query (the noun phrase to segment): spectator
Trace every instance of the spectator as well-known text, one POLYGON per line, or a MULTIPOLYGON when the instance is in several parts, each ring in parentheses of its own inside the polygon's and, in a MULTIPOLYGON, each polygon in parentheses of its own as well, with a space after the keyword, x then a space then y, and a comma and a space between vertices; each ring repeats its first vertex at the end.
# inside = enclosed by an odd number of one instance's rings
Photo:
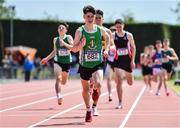
POLYGON ((6 54, 3 59, 2 61, 3 65, 3 73, 5 78, 10 78, 11 77, 10 70, 10 60, 8 55, 6 54))
POLYGON ((35 58, 34 62, 35 68, 35 74, 34 79, 39 79, 39 76, 41 69, 40 63, 41 59, 42 58, 39 57, 35 58))
POLYGON ((24 66, 25 79, 25 83, 26 82, 30 81, 31 73, 31 72, 34 68, 34 63, 31 59, 29 54, 28 53, 25 59, 23 67, 24 66))

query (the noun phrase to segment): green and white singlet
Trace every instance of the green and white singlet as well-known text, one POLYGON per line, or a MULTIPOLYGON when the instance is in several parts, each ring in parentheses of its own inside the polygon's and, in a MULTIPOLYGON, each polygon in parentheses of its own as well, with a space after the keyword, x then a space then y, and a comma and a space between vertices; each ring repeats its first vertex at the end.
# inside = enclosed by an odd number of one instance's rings
MULTIPOLYGON (((72 57, 69 49, 64 46, 60 46, 60 37, 57 37, 55 45, 56 47, 56 52, 54 60, 61 63, 66 64, 68 64, 72 62, 72 57)), ((64 42, 68 44, 69 44, 68 37, 68 35, 65 35, 63 39, 64 42)))
POLYGON ((168 56, 172 57, 172 53, 170 49, 169 50, 165 51, 167 50, 162 50, 162 55, 163 59, 162 62, 165 63, 172 64, 172 61, 170 60, 167 61, 163 58, 166 58, 166 56, 168 56))
POLYGON ((81 66, 88 68, 93 68, 98 65, 102 63, 103 59, 102 52, 103 48, 102 41, 102 36, 100 27, 96 25, 95 27, 95 31, 93 32, 87 32, 84 27, 85 26, 81 26, 80 28, 81 32, 81 38, 85 37, 86 39, 86 45, 82 48, 84 49, 80 51, 80 56, 79 60, 80 60, 79 62, 81 66))

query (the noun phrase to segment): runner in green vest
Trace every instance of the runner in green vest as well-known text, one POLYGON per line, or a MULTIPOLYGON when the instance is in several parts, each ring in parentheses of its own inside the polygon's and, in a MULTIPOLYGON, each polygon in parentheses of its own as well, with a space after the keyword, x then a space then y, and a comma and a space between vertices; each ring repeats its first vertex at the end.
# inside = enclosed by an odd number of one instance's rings
POLYGON ((164 68, 167 72, 167 78, 170 79, 172 71, 172 67, 173 63, 174 60, 178 60, 178 57, 174 50, 174 49, 169 47, 170 44, 168 39, 164 39, 163 44, 163 46, 164 50, 162 51, 163 57, 163 65, 162 63, 163 70, 164 68))
POLYGON ((178 60, 178 57, 174 50, 174 49, 169 47, 170 43, 169 44, 169 39, 164 39, 163 42, 162 58, 162 62, 163 76, 163 81, 165 89, 165 92, 167 96, 169 96, 169 92, 167 90, 167 80, 169 80, 171 76, 173 64, 173 61, 178 60))
POLYGON ((67 35, 66 33, 68 28, 68 25, 65 23, 60 23, 59 27, 58 25, 58 30, 59 36, 53 39, 54 47, 53 51, 46 57, 42 59, 41 64, 45 64, 51 59, 54 57, 54 72, 56 79, 55 88, 58 101, 58 104, 61 105, 62 103, 62 97, 61 90, 61 86, 66 84, 69 74, 70 66, 71 60, 72 62, 72 57, 69 49, 64 46, 63 44, 66 44, 73 45, 73 39, 71 35, 67 35))
POLYGON ((108 52, 110 39, 108 34, 107 33, 103 28, 98 26, 94 24, 95 16, 95 8, 89 5, 83 8, 83 12, 84 14, 83 16, 85 21, 85 25, 82 26, 77 29, 75 34, 74 45, 73 47, 69 45, 66 44, 67 47, 74 52, 78 52, 79 50, 79 65, 80 63, 79 70, 80 76, 83 89, 82 95, 87 109, 85 121, 87 122, 91 122, 92 120, 91 112, 90 97, 90 78, 93 78, 95 88, 99 88, 99 92, 103 81, 103 62, 102 64, 103 58, 103 54, 106 58, 108 56, 108 52), (102 35, 106 40, 105 49, 103 53, 102 35))

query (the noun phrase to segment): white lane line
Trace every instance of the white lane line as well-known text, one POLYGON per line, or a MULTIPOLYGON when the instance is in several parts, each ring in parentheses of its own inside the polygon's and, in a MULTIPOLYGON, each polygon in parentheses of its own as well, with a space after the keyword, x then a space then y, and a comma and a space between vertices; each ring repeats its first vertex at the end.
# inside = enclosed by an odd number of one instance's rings
POLYGON ((136 106, 144 92, 146 87, 144 86, 136 99, 129 111, 124 119, 122 123, 119 127, 120 128, 124 128, 124 127, 126 124, 128 120, 136 106))
MULTIPOLYGON (((1 95, 0 96, 4 95, 4 94, 12 93, 16 93, 14 92, 19 93, 19 92, 23 93, 21 92, 26 93, 37 91, 36 92, 48 90, 53 89, 50 87, 42 88, 44 87, 30 90, 25 89, 27 90, 23 89, 19 90, 20 89, 14 89, 13 91, 9 91, 1 90, 1 87, 0 89, 1 95)), ((68 87, 68 89, 78 88, 76 87, 78 86, 73 87, 75 86, 71 87, 68 87)), ((0 99, 3 99, 3 97, 0 97, 0 99)), ((66 89, 67 89, 67 88, 66 87, 66 89)), ((12 94, 10 94, 10 95, 11 95, 12 94)), ((13 96, 12 95, 12 97, 13 97, 13 96)))
MULTIPOLYGON (((73 110, 85 104, 82 102, 81 103, 72 107, 58 113, 49 117, 48 118, 34 124, 30 126, 28 126, 28 128, 32 128, 37 126, 45 122, 50 120, 63 114, 73 110)), ((102 96, 99 97, 102 97, 108 94, 108 92, 106 92, 100 95, 102 96)), ((112 92, 116 90, 114 89, 113 89, 112 92)))
POLYGON ((14 96, 2 98, 1 97, 0 101, 3 101, 17 98, 29 96, 40 94, 52 91, 52 89, 48 89, 50 90, 41 91, 36 93, 33 93, 35 92, 26 94, 14 96))
POLYGON ((32 128, 45 122, 56 117, 61 115, 65 113, 75 109, 85 104, 83 103, 81 103, 77 105, 65 110, 50 117, 48 117, 48 118, 41 121, 30 126, 28 126, 28 128, 32 128))
MULTIPOLYGON (((55 97, 56 99, 56 96, 52 96, 54 97, 51 97, 39 100, 25 104, 14 107, 1 110, 0 109, 0 113, 12 110, 21 108, 31 105, 36 104, 42 102, 43 102, 54 99, 55 97)), ((81 92, 83 90, 78 90, 76 91, 64 94, 62 95, 65 96, 72 95, 73 94, 81 92)))
MULTIPOLYGON (((42 88, 44 87, 40 88, 35 89, 37 88, 30 88, 33 90, 28 89, 27 91, 27 89, 29 86, 26 88, 17 88, 19 89, 14 88, 13 90, 7 90, 7 88, 5 89, 0 89, 1 93, 1 94, 5 95, 6 94, 18 92, 22 92, 27 93, 30 91, 33 91, 31 92, 36 91, 48 89, 51 89, 51 87, 48 87, 44 88, 46 87, 42 88)), ((20 86, 22 86, 21 84, 20 86)))

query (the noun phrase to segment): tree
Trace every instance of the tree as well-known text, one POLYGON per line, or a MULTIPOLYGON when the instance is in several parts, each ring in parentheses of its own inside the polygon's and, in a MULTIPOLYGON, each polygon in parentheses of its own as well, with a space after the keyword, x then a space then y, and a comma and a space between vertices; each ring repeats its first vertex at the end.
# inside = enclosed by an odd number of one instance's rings
POLYGON ((3 28, 2 24, 1 19, 9 19, 14 17, 15 15, 14 6, 8 7, 4 6, 5 0, 0 0, 0 60, 1 62, 3 55, 4 57, 4 47, 3 43, 4 45, 3 34, 3 28))
POLYGON ((15 16, 15 12, 14 7, 15 6, 7 7, 4 5, 5 1, 6 0, 0 0, 0 19, 9 19, 15 16))
POLYGON ((178 4, 177 2, 176 8, 171 8, 171 11, 177 15, 177 20, 176 18, 177 22, 179 22, 180 24, 180 1, 178 4))
POLYGON ((3 38, 3 33, 2 24, 0 20, 0 63, 1 65, 1 61, 4 55, 4 51, 3 38))
POLYGON ((128 11, 127 11, 123 13, 122 16, 125 23, 135 23, 135 19, 132 12, 128 11))
POLYGON ((59 17, 57 16, 53 16, 49 14, 46 12, 44 12, 44 18, 41 20, 50 21, 59 21, 59 17))

